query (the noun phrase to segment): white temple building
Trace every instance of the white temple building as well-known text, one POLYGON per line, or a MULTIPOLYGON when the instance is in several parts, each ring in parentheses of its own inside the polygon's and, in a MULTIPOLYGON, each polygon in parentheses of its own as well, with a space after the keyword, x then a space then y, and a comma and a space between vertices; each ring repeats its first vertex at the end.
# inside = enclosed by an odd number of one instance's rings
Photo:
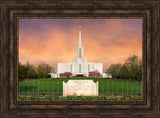
POLYGON ((88 78, 88 73, 91 71, 95 71, 95 70, 99 71, 103 76, 103 64, 101 63, 88 62, 84 55, 84 47, 82 46, 81 33, 81 25, 79 28, 79 41, 78 45, 76 49, 76 56, 74 58, 72 62, 61 63, 57 63, 57 75, 59 78, 60 73, 69 72, 71 72, 73 76, 77 76, 81 75, 82 76, 87 76, 88 78))

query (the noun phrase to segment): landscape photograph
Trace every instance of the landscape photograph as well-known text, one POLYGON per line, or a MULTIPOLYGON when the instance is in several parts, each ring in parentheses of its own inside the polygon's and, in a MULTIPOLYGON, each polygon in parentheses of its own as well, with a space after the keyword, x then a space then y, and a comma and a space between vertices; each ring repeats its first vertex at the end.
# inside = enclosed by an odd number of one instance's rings
POLYGON ((142 53, 142 19, 140 18, 102 19, 75 19, 77 18, 69 19, 57 19, 59 18, 51 19, 20 18, 18 22, 18 41, 19 39, 18 51, 18 100, 142 100, 143 96, 142 81, 142 70, 143 66, 142 53))

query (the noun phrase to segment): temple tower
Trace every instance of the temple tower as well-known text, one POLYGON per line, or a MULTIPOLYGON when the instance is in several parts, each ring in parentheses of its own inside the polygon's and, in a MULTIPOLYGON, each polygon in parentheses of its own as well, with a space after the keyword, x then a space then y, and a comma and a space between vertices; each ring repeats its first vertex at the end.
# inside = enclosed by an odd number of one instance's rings
POLYGON ((81 26, 79 26, 79 40, 78 45, 76 49, 76 55, 73 60, 73 62, 79 62, 77 63, 87 62, 87 61, 84 55, 84 47, 82 46, 81 33, 81 26))
POLYGON ((98 70, 101 74, 103 73, 102 70, 103 66, 102 63, 96 63, 92 62, 88 63, 87 60, 84 55, 84 47, 82 46, 81 31, 81 26, 79 26, 79 37, 78 46, 76 48, 76 55, 73 60, 72 62, 60 63, 57 64, 57 68, 58 66, 57 71, 58 76, 59 78, 59 74, 62 73, 67 72, 71 72, 73 76, 88 76, 88 73, 91 71, 98 70))

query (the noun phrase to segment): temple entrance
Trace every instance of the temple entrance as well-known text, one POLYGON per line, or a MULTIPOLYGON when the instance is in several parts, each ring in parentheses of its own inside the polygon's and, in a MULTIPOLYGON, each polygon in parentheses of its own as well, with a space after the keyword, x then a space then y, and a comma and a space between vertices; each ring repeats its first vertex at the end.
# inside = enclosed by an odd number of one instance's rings
POLYGON ((78 74, 74 76, 77 78, 81 78, 85 77, 84 74, 78 74))

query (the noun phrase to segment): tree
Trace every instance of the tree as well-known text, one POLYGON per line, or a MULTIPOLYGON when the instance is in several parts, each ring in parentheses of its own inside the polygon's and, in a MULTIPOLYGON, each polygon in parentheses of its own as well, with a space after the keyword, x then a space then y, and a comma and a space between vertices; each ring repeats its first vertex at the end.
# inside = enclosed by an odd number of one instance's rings
POLYGON ((40 64, 38 65, 36 70, 39 78, 44 78, 48 76, 48 73, 50 73, 52 69, 52 67, 50 65, 43 63, 44 64, 40 64))
POLYGON ((130 74, 127 67, 124 65, 123 65, 120 71, 120 75, 119 73, 121 79, 129 79, 130 74))
POLYGON ((63 72, 65 73, 60 73, 60 77, 63 78, 71 78, 72 77, 72 73, 70 72, 63 72))
POLYGON ((125 65, 126 66, 129 72, 129 78, 132 80, 141 80, 142 74, 142 61, 137 57, 139 56, 134 55, 129 57, 126 59, 124 66, 125 65))
POLYGON ((137 72, 137 80, 142 80, 142 59, 139 59, 138 67, 137 72))
POLYGON ((122 64, 113 64, 108 68, 107 73, 108 73, 112 75, 112 78, 119 78, 120 77, 119 73, 120 75, 120 71, 122 67, 122 64))
POLYGON ((28 68, 26 66, 19 62, 18 65, 18 79, 19 81, 24 80, 27 78, 27 74, 28 68))
POLYGON ((123 65, 119 64, 113 64, 108 68, 107 73, 111 74, 112 76, 112 78, 118 78, 120 77, 122 79, 139 80, 142 80, 142 59, 138 59, 140 58, 136 55, 131 55, 133 56, 130 56, 126 59, 124 64, 123 65))
POLYGON ((92 78, 101 78, 103 76, 98 72, 100 71, 96 70, 94 71, 90 71, 89 73, 89 77, 92 78))
POLYGON ((136 64, 138 63, 139 59, 137 55, 132 55, 134 56, 129 56, 125 61, 125 65, 129 65, 136 64))
POLYGON ((32 65, 27 62, 27 64, 23 64, 19 62, 18 67, 18 78, 21 82, 21 80, 33 78, 33 79, 37 78, 36 68, 32 65))
POLYGON ((27 69, 27 78, 35 78, 33 79, 37 78, 36 66, 35 68, 31 63, 30 65, 27 61, 26 67, 27 69))

